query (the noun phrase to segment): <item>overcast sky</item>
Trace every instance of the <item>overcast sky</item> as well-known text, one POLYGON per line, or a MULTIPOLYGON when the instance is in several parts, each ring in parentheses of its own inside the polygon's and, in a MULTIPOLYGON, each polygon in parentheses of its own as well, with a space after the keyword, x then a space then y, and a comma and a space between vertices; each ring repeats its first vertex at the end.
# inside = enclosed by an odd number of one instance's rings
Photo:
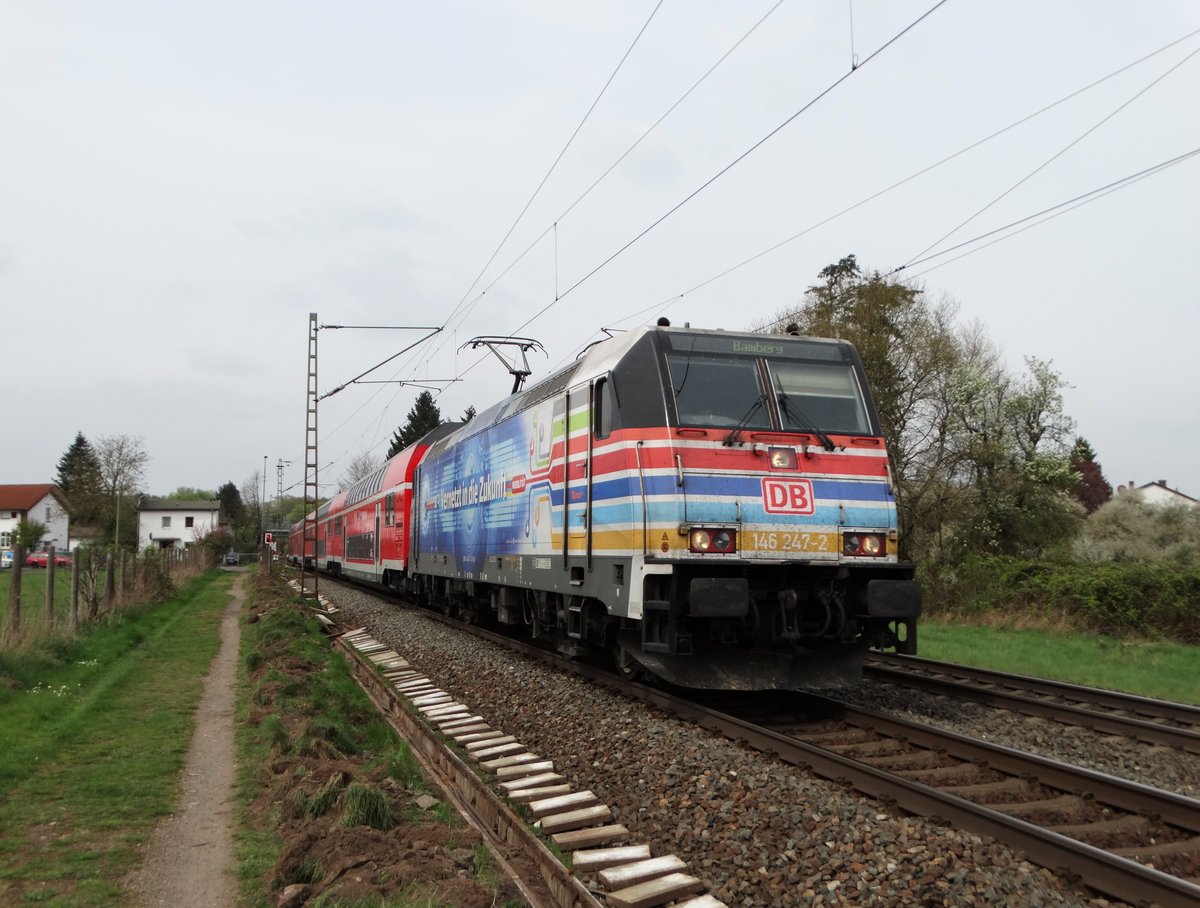
MULTIPOLYGON (((864 268, 886 271, 906 263, 1003 195, 930 252, 946 249, 1200 148, 1200 28, 1196 0, 950 0, 878 53, 937 0, 725 0, 635 0, 587 3, 564 0, 85 2, 0 0, 0 360, 6 380, 0 423, 0 483, 49 482, 75 434, 139 436, 150 456, 146 492, 244 482, 268 463, 272 497, 279 459, 292 494, 302 492, 309 312, 323 324, 447 327, 370 378, 433 381, 445 418, 502 398, 512 381, 489 353, 458 349, 477 334, 536 337, 549 353, 531 358, 536 377, 570 358, 605 326, 630 327, 663 315, 698 327, 744 329, 797 302, 822 267, 852 252, 864 268), (1149 54, 1149 59, 821 227, 809 227, 1149 54), (742 37, 746 39, 576 206, 578 198, 742 37), (742 155, 743 159, 597 272, 590 273, 742 155), (501 242, 582 121, 583 125, 506 243, 501 242), (857 70, 754 150, 748 151, 852 69, 857 70), (708 280, 804 231, 802 236, 716 280, 708 280)), ((956 299, 963 325, 979 321, 1016 372, 1027 355, 1049 360, 1070 385, 1065 402, 1112 484, 1160 480, 1200 498, 1200 385, 1195 374, 1200 326, 1200 155, 954 262, 978 243, 908 269, 933 299, 956 299)), ((320 404, 321 481, 334 483, 357 453, 384 453, 420 388, 364 383, 320 404)), ((423 336, 415 331, 320 331, 318 388, 326 392, 423 336)))

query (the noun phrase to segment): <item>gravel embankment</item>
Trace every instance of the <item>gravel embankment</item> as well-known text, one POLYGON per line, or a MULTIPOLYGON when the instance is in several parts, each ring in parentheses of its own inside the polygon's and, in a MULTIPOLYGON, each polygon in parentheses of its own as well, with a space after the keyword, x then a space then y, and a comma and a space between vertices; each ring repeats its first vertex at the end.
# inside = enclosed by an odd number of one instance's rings
MULTIPOLYGON (((647 707, 445 627, 419 613, 382 602, 369 594, 329 584, 321 588, 343 611, 344 622, 366 626, 446 690, 539 754, 552 759, 574 788, 594 790, 638 841, 649 843, 654 854, 676 853, 708 884, 713 895, 732 906, 784 906, 821 904, 994 906, 1097 906, 1117 904, 1088 894, 989 839, 892 812, 887 807, 647 707)), ((1064 747, 1086 764, 1156 784, 1169 779, 1193 792, 1199 774, 1176 759, 1153 755, 1148 747, 1113 744, 1081 730, 1064 733, 1040 723, 934 697, 880 687, 861 690, 860 696, 884 710, 903 709, 960 731, 1019 746, 1064 747)))

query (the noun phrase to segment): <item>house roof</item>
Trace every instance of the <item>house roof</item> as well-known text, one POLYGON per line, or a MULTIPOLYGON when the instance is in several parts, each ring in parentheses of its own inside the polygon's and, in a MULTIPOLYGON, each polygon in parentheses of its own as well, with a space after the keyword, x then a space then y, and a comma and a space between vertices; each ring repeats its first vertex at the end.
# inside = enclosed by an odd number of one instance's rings
POLYGON ((138 511, 216 511, 220 509, 220 499, 204 500, 177 500, 162 498, 143 497, 139 502, 138 511))
POLYGON ((1157 480, 1157 481, 1144 484, 1136 488, 1140 491, 1155 488, 1171 494, 1191 503, 1197 503, 1197 499, 1168 486, 1167 487, 1166 480, 1157 480))
POLYGON ((41 484, 26 484, 0 485, 0 510, 7 510, 28 511, 49 495, 54 497, 63 508, 70 511, 70 506, 63 492, 55 484, 43 483, 41 484))

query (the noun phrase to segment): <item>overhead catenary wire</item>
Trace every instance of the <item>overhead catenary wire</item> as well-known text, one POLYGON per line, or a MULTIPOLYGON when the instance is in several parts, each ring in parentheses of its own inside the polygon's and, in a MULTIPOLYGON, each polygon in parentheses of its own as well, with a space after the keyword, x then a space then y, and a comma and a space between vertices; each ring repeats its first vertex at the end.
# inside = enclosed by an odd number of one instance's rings
POLYGON ((1196 29, 1068 93, 1030 113, 887 186, 726 268, 714 274, 685 290, 650 304, 617 319, 613 324, 619 324, 650 312, 662 312, 685 297, 721 279, 784 247, 810 233, 946 164, 1079 96, 1129 70, 1200 34, 1200 29, 1196 29))
MULTIPOLYGON (((854 209, 868 202, 891 189, 896 187, 927 172, 940 164, 968 151, 973 148, 989 139, 983 139, 939 162, 930 166, 895 184, 887 189, 883 190, 840 212, 832 217, 810 227, 788 239, 776 244, 768 249, 761 252, 739 264, 725 270, 690 289, 676 295, 669 297, 660 304, 655 304, 656 306, 668 304, 682 298, 686 294, 693 292, 713 281, 728 274, 749 263, 798 237, 826 223, 834 217, 837 217, 854 209)), ((965 255, 973 254, 974 251, 978 251, 1004 239, 1022 232, 1048 220, 1053 217, 1057 217, 1075 208, 1089 203, 1096 200, 1104 195, 1117 191, 1121 188, 1125 188, 1123 184, 1107 189, 1097 190, 1097 195, 1090 197, 1076 200, 1073 204, 1069 202, 1059 204, 1070 206, 1065 208, 1053 206, 1039 214, 1045 215, 1046 211, 1054 212, 1035 223, 1027 223, 1019 229, 1003 236, 995 236, 990 241, 974 250, 963 251, 958 259, 965 255)), ((1059 104, 1097 84, 1106 80, 1120 72, 1122 72, 1155 55, 1167 48, 1163 48, 1141 58, 1133 63, 1128 64, 1115 72, 1095 82, 1090 85, 1080 89, 1046 107, 1041 110, 1029 115, 1021 120, 1000 131, 1003 132, 1013 128, 1023 122, 1059 104)), ((922 259, 921 261, 913 260, 913 267, 918 266, 925 262, 934 261, 933 267, 941 267, 950 262, 944 261, 938 262, 938 258, 931 256, 927 259, 922 259)), ((981 238, 991 235, 996 231, 990 231, 986 234, 982 234, 971 241, 968 241, 968 245, 972 242, 981 242, 981 238)), ((1197 34, 1197 32, 1193 32, 1166 46, 1169 47, 1197 34)), ((532 322, 532 318, 524 322, 519 328, 515 329, 518 332, 532 322)), ((951 250, 946 250, 938 254, 939 256, 949 254, 951 250)), ((1029 219, 1022 219, 1018 222, 1012 222, 1016 225, 1024 222, 1029 219)), ((961 244, 952 248, 957 249, 962 249, 963 245, 961 244)), ((991 138, 1001 133, 997 132, 987 138, 991 138)), ((1138 179, 1141 179, 1152 174, 1146 174, 1138 179)), ((1039 215, 1033 215, 1029 218, 1035 218, 1039 215)), ((958 258, 954 258, 949 260, 954 262, 958 258)), ((556 296, 561 296, 566 294, 556 294, 556 296)), ((1007 225, 1011 227, 1014 225, 1007 225)))
POLYGON ((443 325, 449 324, 509 239, 584 126, 661 7, 664 0, 659 0, 642 27, 576 128, 569 138, 500 242, 458 303, 447 317, 443 325))
POLYGON ((998 195, 965 220, 911 258, 905 265, 913 264, 930 251, 973 221, 1082 141, 1185 64, 1200 52, 1200 48, 1193 50, 1167 70, 1138 91, 1066 145, 998 195))
MULTIPOLYGON (((911 264, 919 265, 963 249, 967 250, 947 261, 939 263, 917 274, 905 275, 905 279, 912 279, 989 247, 1100 199, 1200 155, 1200 146, 1181 154, 1030 214, 985 232, 945 250, 931 254, 911 264), (992 236, 991 241, 970 249, 966 248, 992 236)), ((770 320, 759 326, 758 330, 768 330, 781 325, 795 317, 791 313, 776 319, 770 320)), ((907 270, 911 265, 900 265, 880 275, 881 279, 891 277, 907 270)))
MULTIPOLYGON (((783 4, 784 0, 779 0, 745 32, 678 98, 568 206, 495 277, 476 295, 457 317, 460 322, 464 321, 488 292, 507 275, 553 231, 555 235, 555 292, 558 297, 557 246, 557 230, 560 223, 580 204, 654 131, 783 4)), ((430 358, 444 347, 444 343, 435 346, 429 354, 430 358)), ((447 325, 456 316, 458 306, 447 319, 447 325)))
MULTIPOLYGON (((949 0, 939 0, 933 6, 898 32, 870 54, 856 67, 846 72, 707 180, 561 293, 513 330, 511 337, 523 330, 576 289, 583 284, 727 173, 821 100, 827 96, 851 76, 862 69, 944 5, 949 0)), ((482 358, 464 370, 463 374, 471 370, 480 363, 482 358)))
MULTIPOLYGON (((943 250, 911 261, 891 270, 882 276, 887 277, 941 257, 1030 221, 1036 221, 1020 229, 1004 235, 972 251, 974 252, 1066 213, 1168 169, 1200 154, 1200 146, 1152 166, 1043 209, 1037 212, 988 231, 943 250)), ((970 253, 964 253, 953 260, 961 258, 970 253)))

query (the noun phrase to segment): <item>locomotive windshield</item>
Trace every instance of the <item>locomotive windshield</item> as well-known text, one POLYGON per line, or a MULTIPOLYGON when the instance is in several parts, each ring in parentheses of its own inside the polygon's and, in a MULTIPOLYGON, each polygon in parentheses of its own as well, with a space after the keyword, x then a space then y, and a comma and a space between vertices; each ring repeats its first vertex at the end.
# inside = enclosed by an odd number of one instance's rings
POLYGON ((763 341, 705 336, 672 336, 666 357, 680 425, 762 430, 825 432, 865 435, 873 433, 868 409, 854 364, 845 360, 838 345, 767 338, 763 341))
POLYGON ((681 424, 690 425, 759 428, 771 428, 769 408, 763 405, 763 393, 760 386, 755 359, 745 357, 726 357, 704 354, 673 354, 667 355, 681 424))
POLYGON ((862 396, 854 371, 846 364, 806 363, 767 360, 767 366, 770 373, 784 429, 801 431, 815 429, 844 434, 870 434, 870 429, 862 396))

